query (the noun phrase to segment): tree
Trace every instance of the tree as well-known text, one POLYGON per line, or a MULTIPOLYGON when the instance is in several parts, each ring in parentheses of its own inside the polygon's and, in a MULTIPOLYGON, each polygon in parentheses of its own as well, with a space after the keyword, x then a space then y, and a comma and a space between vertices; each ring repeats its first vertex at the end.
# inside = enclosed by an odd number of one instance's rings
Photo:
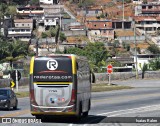
POLYGON ((65 53, 70 54, 75 54, 81 56, 86 56, 89 61, 91 68, 92 69, 96 67, 97 67, 99 70, 101 66, 102 68, 102 65, 106 66, 104 62, 106 62, 106 60, 108 57, 108 52, 103 43, 99 42, 95 42, 97 43, 88 43, 87 46, 82 49, 75 47, 77 48, 72 47, 72 48, 65 49, 65 53))
POLYGON ((159 54, 160 53, 160 49, 157 45, 153 44, 151 45, 147 48, 151 53, 155 54, 159 54))
POLYGON ((57 28, 50 27, 49 30, 51 37, 55 37, 57 30, 57 28))
POLYGON ((64 50, 66 51, 63 53, 68 54, 75 54, 81 56, 85 56, 85 51, 79 48, 76 47, 72 47, 64 50))
POLYGON ((60 41, 62 42, 66 40, 66 37, 64 33, 60 32, 60 41))
POLYGON ((3 62, 10 62, 10 66, 12 66, 12 62, 17 60, 23 57, 28 55, 29 53, 28 48, 29 50, 29 46, 28 43, 23 42, 19 41, 16 41, 8 42, 5 41, 1 43, 0 42, 1 46, 0 52, 2 52, 2 55, 0 55, 1 56, 0 59, 1 59, 0 61, 3 62))
POLYGON ((128 43, 126 49, 127 47, 127 51, 130 51, 130 45, 128 43))
POLYGON ((8 46, 7 42, 2 38, 4 37, 0 37, 0 48, 1 46, 0 51, 0 58, 1 60, 6 58, 6 57, 8 54, 7 49, 8 51, 8 47, 6 46, 8 46))
POLYGON ((131 3, 131 0, 125 0, 126 3, 131 3))
POLYGON ((112 64, 112 66, 121 67, 122 65, 120 62, 115 59, 108 59, 107 62, 108 66, 110 64, 112 64))
POLYGON ((141 54, 141 50, 140 47, 136 47, 137 52, 140 54, 141 54))
POLYGON ((160 58, 155 58, 157 59, 153 59, 149 61, 149 68, 153 70, 160 70, 160 58))
MULTIPOLYGON (((4 22, 4 16, 14 16, 16 13, 16 7, 14 6, 8 6, 7 4, 1 3, 0 6, 0 27, 1 29, 4 22), (1 24, 1 22, 2 22, 2 23, 1 24)), ((1 32, 1 31, 0 30, 0 32, 1 32)))
POLYGON ((1 24, 1 22, 5 22, 4 21, 4 16, 7 15, 7 11, 8 13, 7 9, 7 5, 3 3, 0 4, 0 28, 2 28, 2 24, 4 23, 1 24))
POLYGON ((13 18, 17 12, 16 10, 16 6, 8 6, 8 14, 12 16, 13 18))
POLYGON ((106 48, 105 48, 104 44, 100 42, 95 42, 97 43, 89 43, 84 49, 86 54, 85 54, 89 60, 93 62, 94 65, 95 63, 96 67, 100 61, 101 62, 103 59, 105 62, 108 56, 108 53, 106 48))
POLYGON ((126 45, 127 46, 125 42, 122 42, 122 45, 124 49, 126 49, 126 45))
POLYGON ((148 64, 144 63, 143 67, 142 68, 142 79, 144 79, 144 75, 145 73, 148 69, 148 64))
POLYGON ((118 48, 120 45, 119 40, 115 40, 113 44, 114 48, 118 48))
POLYGON ((33 5, 39 5, 39 0, 30 0, 30 4, 33 5))
POLYGON ((8 6, 6 4, 2 3, 0 5, 0 18, 4 18, 4 17, 7 13, 7 8, 8 6))
POLYGON ((89 6, 95 5, 95 0, 83 0, 85 1, 80 1, 80 4, 79 2, 78 7, 84 7, 85 8, 89 6))
POLYGON ((143 4, 147 4, 147 0, 143 0, 143 4))
POLYGON ((43 38, 47 38, 48 36, 46 32, 42 32, 41 37, 43 38))

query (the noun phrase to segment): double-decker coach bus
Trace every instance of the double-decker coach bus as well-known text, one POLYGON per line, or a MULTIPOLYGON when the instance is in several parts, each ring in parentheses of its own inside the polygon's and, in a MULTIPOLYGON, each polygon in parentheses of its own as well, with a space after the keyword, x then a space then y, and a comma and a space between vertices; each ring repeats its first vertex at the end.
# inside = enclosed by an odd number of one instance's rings
POLYGON ((32 57, 30 64, 30 82, 29 86, 30 94, 30 100, 31 114, 37 118, 42 118, 45 116, 55 115, 70 116, 74 116, 79 118, 82 116, 87 116, 90 109, 91 103, 91 73, 89 65, 87 60, 85 57, 81 57, 71 54, 51 54, 53 55, 44 56, 32 57))

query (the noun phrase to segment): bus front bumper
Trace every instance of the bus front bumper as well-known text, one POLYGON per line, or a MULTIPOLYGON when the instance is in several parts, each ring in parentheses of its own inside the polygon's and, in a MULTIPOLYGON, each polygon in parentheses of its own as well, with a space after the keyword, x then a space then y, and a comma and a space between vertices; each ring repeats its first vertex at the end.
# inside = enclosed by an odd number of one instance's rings
POLYGON ((75 105, 66 106, 62 107, 50 107, 42 106, 38 106, 31 104, 31 114, 34 115, 76 115, 75 106, 75 105))

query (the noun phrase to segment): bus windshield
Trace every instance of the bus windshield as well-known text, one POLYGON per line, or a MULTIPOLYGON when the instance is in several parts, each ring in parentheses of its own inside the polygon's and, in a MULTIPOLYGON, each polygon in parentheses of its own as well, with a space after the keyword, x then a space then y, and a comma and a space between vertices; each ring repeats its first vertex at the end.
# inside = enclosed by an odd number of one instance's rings
POLYGON ((58 56, 56 57, 39 57, 35 58, 34 65, 33 74, 34 72, 33 77, 33 81, 36 82, 52 82, 50 81, 57 82, 72 82, 72 63, 71 58, 66 56, 62 57, 63 56, 59 57, 58 56))

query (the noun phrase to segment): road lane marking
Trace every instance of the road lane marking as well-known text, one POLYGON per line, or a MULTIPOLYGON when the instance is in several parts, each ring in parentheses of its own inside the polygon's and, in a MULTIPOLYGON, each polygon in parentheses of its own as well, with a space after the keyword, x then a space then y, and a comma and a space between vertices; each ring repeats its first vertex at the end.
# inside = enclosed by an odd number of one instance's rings
POLYGON ((132 113, 135 112, 142 112, 148 110, 157 110, 158 109, 159 111, 160 107, 160 103, 159 105, 155 105, 140 107, 139 108, 127 109, 121 110, 108 112, 104 113, 96 114, 99 115, 104 115, 115 114, 113 113, 120 115, 122 115, 126 113, 127 115, 127 113, 132 112, 132 113), (126 112, 126 111, 127 111, 128 112, 126 112))
MULTIPOLYGON (((127 109, 121 110, 108 112, 104 113, 97 114, 97 116, 101 116, 104 115, 102 116, 106 115, 106 117, 112 117, 116 116, 123 115, 131 113, 139 112, 143 112, 156 110, 160 110, 160 104, 156 105, 155 105, 140 107, 139 108, 127 109)), ((86 123, 92 123, 98 120, 100 118, 96 119, 98 118, 94 119, 86 123)))
MULTIPOLYGON (((122 99, 123 97, 124 100, 128 98, 128 100, 132 100, 135 99, 133 100, 140 99, 140 97, 143 98, 147 97, 145 98, 151 97, 155 97, 160 96, 160 93, 152 93, 150 94, 145 95, 147 94, 141 94, 133 96, 117 96, 109 98, 99 99, 93 99, 92 101, 93 103, 98 102, 103 102, 111 100, 117 100, 122 99)), ((120 101, 118 101, 118 102, 119 102, 120 101)))
POLYGON ((30 110, 28 109, 26 110, 25 110, 14 112, 13 110, 13 113, 11 113, 4 115, 0 116, 1 117, 14 117, 26 114, 29 114, 30 112, 30 110))

